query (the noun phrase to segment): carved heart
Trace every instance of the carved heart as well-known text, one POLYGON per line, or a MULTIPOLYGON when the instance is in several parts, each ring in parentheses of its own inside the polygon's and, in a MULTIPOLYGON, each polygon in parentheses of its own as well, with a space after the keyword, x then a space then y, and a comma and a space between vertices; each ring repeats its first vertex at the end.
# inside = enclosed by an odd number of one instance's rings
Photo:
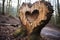
MULTIPOLYGON (((37 26, 45 23, 44 21, 43 23, 40 21, 44 20, 47 20, 47 16, 45 15, 53 13, 49 10, 52 8, 48 9, 49 7, 48 5, 47 7, 48 4, 46 2, 40 2, 38 1, 32 4, 28 3, 23 3, 21 7, 20 6, 20 11, 19 16, 23 25, 24 25, 28 32, 31 33, 32 32, 34 28, 39 27, 37 26), (50 12, 52 13, 49 13, 50 12)), ((49 3, 50 6, 52 5, 50 5, 49 3)))
POLYGON ((26 14, 26 19, 31 23, 37 19, 39 14, 39 10, 33 10, 33 12, 32 13, 28 11, 26 11, 25 16, 26 14))

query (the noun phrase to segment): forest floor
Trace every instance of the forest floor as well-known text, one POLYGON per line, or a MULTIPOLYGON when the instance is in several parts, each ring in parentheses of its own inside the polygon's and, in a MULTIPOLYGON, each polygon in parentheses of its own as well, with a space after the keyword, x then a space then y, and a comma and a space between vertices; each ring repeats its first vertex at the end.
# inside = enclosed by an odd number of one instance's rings
POLYGON ((57 25, 48 24, 42 29, 41 34, 42 38, 46 39, 47 40, 60 40, 60 27, 56 26, 57 25))
MULTIPOLYGON (((20 37, 19 36, 15 38, 15 37, 11 35, 18 27, 19 26, 12 26, 8 24, 19 25, 21 24, 19 19, 17 18, 11 17, 13 16, 0 15, 0 40, 20 40, 20 37), (2 22, 2 26, 1 24, 2 22)), ((50 24, 49 25, 45 25, 47 26, 43 28, 41 33, 42 37, 46 39, 47 40, 60 40, 60 28, 57 28, 57 25, 56 27, 50 24)))
POLYGON ((1 15, 0 16, 0 40, 20 40, 20 37, 14 38, 11 34, 19 27, 17 26, 11 26, 12 23, 12 25, 16 25, 20 24, 20 22, 18 18, 15 18, 11 16, 1 15), (1 24, 2 24, 2 25, 1 26, 1 24))

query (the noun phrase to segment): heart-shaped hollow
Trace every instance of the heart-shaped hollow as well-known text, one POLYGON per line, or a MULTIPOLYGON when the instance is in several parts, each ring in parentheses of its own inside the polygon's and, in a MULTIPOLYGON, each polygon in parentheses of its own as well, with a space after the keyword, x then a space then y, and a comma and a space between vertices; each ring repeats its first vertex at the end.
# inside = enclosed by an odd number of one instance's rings
POLYGON ((28 34, 32 33, 34 29, 34 30, 42 27, 47 24, 49 21, 53 12, 53 8, 52 5, 49 2, 45 2, 45 1, 38 1, 32 4, 29 4, 29 3, 24 3, 24 4, 22 4, 22 6, 20 7, 20 12, 19 15, 22 25, 24 25, 25 28, 26 28, 28 34), (43 26, 40 25, 43 25, 43 26), (29 6, 29 5, 31 5, 29 6), (31 6, 31 7, 30 7, 31 6))
POLYGON ((28 22, 29 20, 29 23, 31 23, 37 19, 39 14, 39 10, 35 9, 35 10, 32 11, 34 12, 26 11, 25 14, 28 22))

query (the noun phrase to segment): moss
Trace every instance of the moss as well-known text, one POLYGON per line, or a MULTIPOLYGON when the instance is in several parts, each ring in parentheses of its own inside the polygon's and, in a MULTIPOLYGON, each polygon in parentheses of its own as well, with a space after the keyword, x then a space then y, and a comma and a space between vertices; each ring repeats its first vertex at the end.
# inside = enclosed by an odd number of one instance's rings
POLYGON ((26 34, 26 30, 22 27, 21 27, 17 29, 13 34, 14 37, 19 37, 17 36, 24 37, 26 34))

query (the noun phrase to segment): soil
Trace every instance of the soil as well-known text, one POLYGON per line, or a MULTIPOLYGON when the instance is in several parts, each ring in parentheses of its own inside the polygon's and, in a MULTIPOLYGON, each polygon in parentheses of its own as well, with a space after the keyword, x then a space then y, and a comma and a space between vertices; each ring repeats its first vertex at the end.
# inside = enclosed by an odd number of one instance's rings
POLYGON ((41 34, 42 38, 46 39, 47 40, 60 40, 60 27, 56 26, 57 25, 48 24, 42 29, 41 34))
POLYGON ((3 24, 1 25, 0 26, 0 40, 20 40, 20 37, 15 38, 12 34, 18 27, 19 26, 11 26, 14 25, 19 25, 20 23, 19 19, 17 18, 15 18, 11 16, 4 15, 0 15, 0 24, 3 24), (10 25, 9 26, 9 24, 10 24, 10 25))

